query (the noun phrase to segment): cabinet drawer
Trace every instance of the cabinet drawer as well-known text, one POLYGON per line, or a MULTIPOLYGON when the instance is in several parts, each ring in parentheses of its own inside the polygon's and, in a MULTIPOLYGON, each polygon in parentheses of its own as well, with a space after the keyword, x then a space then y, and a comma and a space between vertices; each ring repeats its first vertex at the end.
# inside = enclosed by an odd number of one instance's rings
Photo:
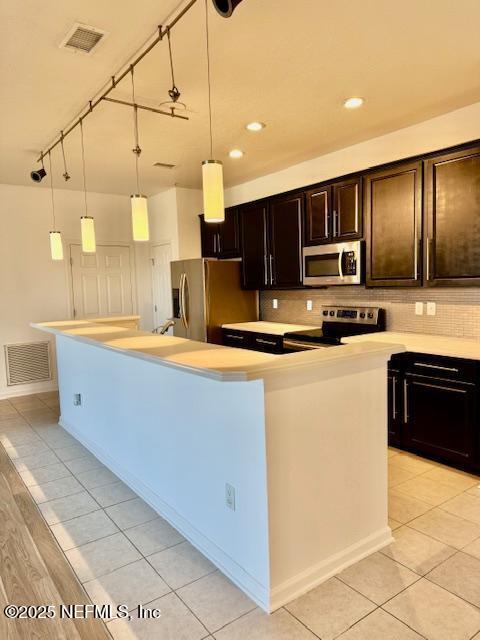
POLYGON ((256 350, 270 353, 279 354, 283 353, 283 336, 280 336, 268 334, 253 333, 252 336, 251 348, 256 350))
POLYGON ((434 356, 426 354, 409 353, 406 358, 405 367, 405 372, 409 374, 432 377, 464 382, 476 383, 479 379, 480 366, 476 361, 442 356, 434 356))
POLYGON ((253 348, 252 345, 251 338, 253 334, 247 331, 242 331, 230 329, 222 329, 222 334, 223 344, 227 346, 239 348, 253 348))

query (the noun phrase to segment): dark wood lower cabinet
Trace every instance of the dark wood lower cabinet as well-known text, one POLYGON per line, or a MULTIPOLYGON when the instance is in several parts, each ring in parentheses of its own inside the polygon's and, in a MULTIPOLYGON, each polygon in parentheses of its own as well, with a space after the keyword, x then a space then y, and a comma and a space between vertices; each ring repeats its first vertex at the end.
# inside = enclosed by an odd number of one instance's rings
POLYGON ((393 358, 388 375, 388 437, 390 445, 433 458, 447 464, 480 473, 480 424, 478 407, 480 394, 480 372, 479 363, 474 361, 421 354, 408 353, 393 358))

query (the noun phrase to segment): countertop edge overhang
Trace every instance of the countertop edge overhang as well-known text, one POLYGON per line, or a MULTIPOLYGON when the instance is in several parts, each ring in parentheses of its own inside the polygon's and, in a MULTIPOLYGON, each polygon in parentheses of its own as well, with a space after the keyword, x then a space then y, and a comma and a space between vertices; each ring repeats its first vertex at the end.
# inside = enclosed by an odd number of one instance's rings
POLYGON ((62 336, 101 348, 118 352, 128 357, 132 357, 221 382, 241 382, 266 378, 273 374, 278 375, 303 372, 308 370, 321 369, 326 372, 338 364, 354 363, 366 358, 378 356, 388 359, 391 355, 405 351, 404 345, 400 344, 373 342, 366 337, 364 342, 327 349, 321 349, 282 355, 275 355, 256 352, 249 352, 245 350, 176 338, 179 349, 176 361, 174 352, 167 357, 146 353, 133 345, 129 348, 121 347, 102 341, 100 337, 106 338, 110 334, 118 334, 115 339, 120 340, 150 339, 158 346, 163 339, 169 342, 171 347, 172 337, 153 334, 116 327, 106 327, 101 324, 85 321, 60 321, 50 322, 30 323, 33 328, 58 336, 62 336), (222 350, 222 354, 229 352, 235 357, 245 360, 251 357, 256 363, 235 365, 226 367, 202 366, 180 362, 181 346, 185 347, 188 342, 196 346, 191 353, 204 353, 208 359, 208 352, 212 353, 222 350), (91 336, 71 332, 94 330, 91 336))

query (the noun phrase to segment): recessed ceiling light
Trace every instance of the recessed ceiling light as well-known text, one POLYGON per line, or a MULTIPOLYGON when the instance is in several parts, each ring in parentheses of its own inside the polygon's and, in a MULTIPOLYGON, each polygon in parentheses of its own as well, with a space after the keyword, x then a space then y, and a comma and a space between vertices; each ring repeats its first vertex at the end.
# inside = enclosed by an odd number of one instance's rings
POLYGON ((364 99, 360 97, 352 97, 347 99, 344 103, 344 107, 348 109, 355 109, 363 105, 364 101, 364 99))
POLYGON ((262 130, 266 126, 264 123, 255 121, 247 124, 246 127, 247 130, 256 132, 262 130))
POLYGON ((244 152, 242 150, 238 149, 233 149, 229 151, 229 157, 232 158, 236 159, 241 158, 244 156, 244 152))

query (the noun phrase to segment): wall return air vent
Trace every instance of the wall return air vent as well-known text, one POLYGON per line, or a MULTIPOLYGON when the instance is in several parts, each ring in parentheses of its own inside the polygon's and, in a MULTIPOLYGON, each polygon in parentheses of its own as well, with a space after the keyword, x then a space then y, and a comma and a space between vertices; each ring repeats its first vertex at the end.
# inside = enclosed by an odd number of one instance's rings
POLYGON ((7 382, 8 386, 51 380, 52 376, 50 354, 50 343, 46 341, 38 342, 10 344, 5 345, 5 355, 7 382))
POLYGON ((106 32, 91 26, 78 23, 75 23, 61 43, 59 48, 65 48, 74 51, 88 54, 91 53, 104 38, 107 34, 106 32))

